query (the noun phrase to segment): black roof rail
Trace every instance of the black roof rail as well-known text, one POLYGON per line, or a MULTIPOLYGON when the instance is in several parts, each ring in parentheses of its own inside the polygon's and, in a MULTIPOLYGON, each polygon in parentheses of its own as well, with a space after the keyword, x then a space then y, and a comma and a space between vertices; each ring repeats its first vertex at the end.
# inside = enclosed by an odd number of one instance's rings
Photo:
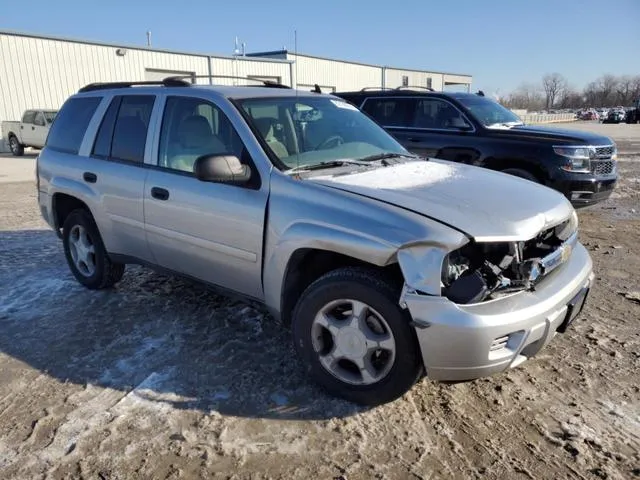
POLYGON ((386 87, 363 87, 360 91, 362 92, 370 90, 389 90, 392 88, 386 87))
POLYGON ((134 86, 154 86, 177 87, 191 86, 191 83, 177 78, 167 78, 167 79, 156 81, 112 82, 94 83, 89 84, 79 89, 78 93, 100 90, 120 88, 126 88, 134 86))
POLYGON ((288 89, 292 88, 286 85, 275 82, 270 81, 257 78, 236 76, 222 75, 182 75, 180 76, 173 76, 165 78, 164 81, 183 81, 183 79, 195 79, 200 78, 215 79, 213 78, 232 79, 247 80, 255 82, 260 83, 265 87, 274 88, 283 88, 288 89))
POLYGON ((435 91, 433 88, 424 86, 399 86, 395 88, 395 90, 399 90, 406 89, 410 90, 421 89, 431 91, 435 91))

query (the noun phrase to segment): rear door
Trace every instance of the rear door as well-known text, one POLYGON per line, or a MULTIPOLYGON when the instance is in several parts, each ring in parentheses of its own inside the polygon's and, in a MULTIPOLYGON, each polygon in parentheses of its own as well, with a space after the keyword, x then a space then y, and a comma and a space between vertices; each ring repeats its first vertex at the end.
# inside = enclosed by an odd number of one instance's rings
POLYGON ((268 179, 262 180, 242 140, 221 105, 195 96, 172 96, 166 97, 158 142, 158 152, 146 181, 144 196, 145 224, 150 247, 159 265, 200 280, 219 285, 256 298, 262 298, 261 266, 265 214, 269 188, 268 179), (252 169, 254 177, 248 186, 202 182, 194 177, 193 163, 201 154, 233 154, 252 169))
POLYGON ((151 262, 153 258, 148 247, 144 227, 143 195, 144 185, 148 170, 144 163, 148 132, 156 96, 151 94, 117 95, 112 97, 99 127, 91 149, 90 158, 84 164, 83 181, 98 191, 103 212, 101 217, 96 219, 109 253, 124 255, 151 262))
POLYGON ((32 146, 35 136, 35 124, 34 124, 37 111, 28 110, 24 113, 20 127, 20 139, 23 145, 32 146))
POLYGON ((31 129, 32 137, 30 145, 34 147, 41 148, 44 146, 49 129, 43 112, 38 111, 35 116, 34 120, 34 124, 31 129))

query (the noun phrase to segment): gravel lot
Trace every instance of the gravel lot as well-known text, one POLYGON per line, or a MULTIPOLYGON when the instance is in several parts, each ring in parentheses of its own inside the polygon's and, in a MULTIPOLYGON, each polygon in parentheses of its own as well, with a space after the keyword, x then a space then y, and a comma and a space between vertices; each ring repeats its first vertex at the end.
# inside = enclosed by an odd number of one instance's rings
POLYGON ((67 269, 59 240, 39 219, 33 177, 33 158, 14 159, 0 156, 0 478, 235 478, 388 478, 480 478, 495 479, 589 478, 627 479, 640 477, 640 298, 631 293, 640 291, 640 156, 627 156, 620 161, 621 182, 611 200, 580 212, 581 238, 592 254, 598 279, 584 314, 536 358, 507 373, 472 382, 442 385, 425 379, 394 403, 366 410, 326 396, 311 384, 296 361, 287 330, 273 322, 259 306, 224 298, 194 285, 141 268, 129 267, 122 282, 111 291, 91 292, 79 287, 67 269))

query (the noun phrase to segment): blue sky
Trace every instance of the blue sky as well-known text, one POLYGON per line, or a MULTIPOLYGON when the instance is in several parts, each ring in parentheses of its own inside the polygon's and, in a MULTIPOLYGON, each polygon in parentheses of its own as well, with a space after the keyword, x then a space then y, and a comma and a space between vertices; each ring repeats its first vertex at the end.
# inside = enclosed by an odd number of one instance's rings
POLYGON ((0 28, 124 44, 145 44, 147 30, 151 30, 153 47, 231 55, 235 36, 246 42, 248 51, 274 50, 285 46, 293 50, 293 31, 298 30, 298 50, 303 53, 395 66, 473 74, 475 87, 502 95, 524 82, 537 82, 545 73, 557 71, 565 75, 573 86, 580 87, 602 74, 640 74, 640 0, 404 0, 400 2, 376 0, 319 0, 313 1, 199 0, 161 1, 139 0, 96 2, 84 0, 30 0, 26 3, 16 3, 12 13, 6 10, 0 18, 0 28))

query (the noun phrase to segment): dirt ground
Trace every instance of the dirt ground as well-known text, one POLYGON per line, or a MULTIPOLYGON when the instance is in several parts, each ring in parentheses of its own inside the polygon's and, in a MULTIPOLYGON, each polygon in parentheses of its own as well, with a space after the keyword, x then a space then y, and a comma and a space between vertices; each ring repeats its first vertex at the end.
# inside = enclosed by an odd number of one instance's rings
POLYGON ((85 478, 98 479, 179 478, 424 479, 447 478, 527 479, 640 479, 640 298, 631 293, 640 291, 640 155, 620 160, 621 182, 612 198, 599 206, 579 211, 582 238, 593 257, 597 280, 584 314, 537 357, 509 372, 473 382, 443 385, 424 379, 399 401, 372 409, 359 408, 325 395, 309 382, 295 358, 286 329, 272 322, 259 306, 223 298, 191 284, 141 268, 129 267, 122 282, 113 291, 91 292, 80 287, 67 270, 60 242, 39 218, 33 181, 0 182, 0 478, 85 478))

